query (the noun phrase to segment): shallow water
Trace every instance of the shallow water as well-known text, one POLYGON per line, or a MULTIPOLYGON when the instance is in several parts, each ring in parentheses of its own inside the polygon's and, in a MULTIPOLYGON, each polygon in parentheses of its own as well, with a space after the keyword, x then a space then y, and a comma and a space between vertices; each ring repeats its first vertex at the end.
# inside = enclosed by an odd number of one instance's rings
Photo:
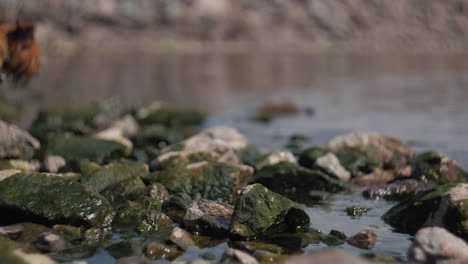
MULTIPOLYGON (((32 84, 32 89, 42 94, 42 102, 28 105, 22 124, 27 125, 39 107, 54 108, 85 105, 113 96, 123 96, 130 104, 160 100, 177 105, 202 107, 212 114, 207 126, 224 124, 236 127, 253 143, 265 151, 284 148, 291 135, 299 134, 307 136, 304 146, 323 144, 333 137, 353 131, 371 131, 382 132, 402 138, 419 150, 434 149, 443 152, 456 159, 464 168, 468 170, 468 55, 446 56, 377 56, 237 54, 219 55, 145 55, 106 57, 49 58, 42 76, 32 84), (256 108, 264 102, 276 98, 289 98, 304 107, 313 107, 316 111, 314 116, 302 115, 278 118, 267 124, 252 122, 251 118, 256 108)), ((405 258, 405 253, 410 243, 410 235, 394 233, 380 218, 394 203, 383 201, 371 201, 363 199, 358 189, 354 194, 338 194, 308 209, 313 227, 327 233, 332 229, 338 229, 350 236, 369 227, 377 233, 380 240, 372 252, 405 258), (345 208, 352 205, 364 205, 373 207, 364 217, 352 218, 346 215, 345 208)), ((88 259, 88 263, 110 263, 113 258, 103 249, 98 255, 88 259)), ((356 253, 368 252, 345 244, 338 247, 356 253)), ((207 250, 219 254, 226 248, 227 244, 222 244, 207 250)), ((193 258, 200 254, 199 249, 185 254, 184 259, 193 258)), ((305 251, 314 251, 326 246, 322 244, 309 246, 305 251)))

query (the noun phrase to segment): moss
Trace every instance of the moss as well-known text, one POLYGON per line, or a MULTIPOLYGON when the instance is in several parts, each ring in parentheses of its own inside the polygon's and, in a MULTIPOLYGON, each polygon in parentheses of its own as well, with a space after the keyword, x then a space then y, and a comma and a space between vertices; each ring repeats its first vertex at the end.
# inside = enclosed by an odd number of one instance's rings
POLYGON ((253 237, 267 232, 290 231, 294 231, 299 226, 307 226, 310 220, 307 214, 292 201, 280 195, 269 190, 260 184, 255 184, 246 187, 236 203, 229 230, 232 234, 244 237, 253 237))
POLYGON ((116 210, 117 211, 115 223, 116 226, 125 228, 130 228, 138 232, 143 234, 148 232, 157 231, 159 227, 159 219, 161 215, 161 206, 160 202, 145 196, 141 196, 138 200, 134 201, 128 201, 119 206, 116 210))
POLYGON ((367 154, 359 149, 351 148, 344 148, 334 152, 343 167, 354 175, 356 175, 360 172, 366 174, 371 173, 373 170, 382 166, 379 162, 373 159, 367 154))
POLYGON ((0 207, 6 216, 1 219, 1 224, 7 224, 16 223, 22 221, 29 221, 44 224, 50 226, 54 224, 66 224, 78 226, 108 226, 112 221, 112 209, 107 201, 87 188, 75 181, 54 176, 48 176, 40 174, 24 174, 20 173, 10 177, 0 182, 0 207))
POLYGON ((111 204, 115 205, 130 200, 134 200, 143 195, 144 195, 146 189, 145 185, 141 179, 137 177, 133 178, 130 178, 122 181, 117 184, 104 189, 101 193, 111 204))
POLYGON ((262 160, 263 156, 260 152, 255 146, 250 145, 246 147, 241 149, 235 150, 235 152, 238 157, 240 162, 248 165, 254 167, 262 160))
POLYGON ((413 169, 411 177, 417 179, 427 182, 433 183, 439 185, 455 182, 459 182, 464 180, 466 172, 453 161, 436 152, 424 152, 414 157, 416 158, 412 161, 413 169))

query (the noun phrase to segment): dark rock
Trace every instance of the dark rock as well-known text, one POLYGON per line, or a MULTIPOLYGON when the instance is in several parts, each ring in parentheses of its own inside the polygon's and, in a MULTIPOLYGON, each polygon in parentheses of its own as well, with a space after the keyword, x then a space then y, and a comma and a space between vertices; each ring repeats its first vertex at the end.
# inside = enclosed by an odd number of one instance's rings
POLYGON ((157 201, 145 196, 143 196, 138 199, 134 201, 128 201, 120 205, 116 210, 117 212, 115 221, 117 226, 122 227, 130 227, 139 233, 145 233, 154 231, 158 230, 160 224, 161 212, 161 204, 157 201))
POLYGON ((307 226, 310 222, 309 216, 296 204, 290 200, 280 195, 269 190, 260 184, 255 184, 244 187, 236 203, 230 226, 230 233, 243 237, 253 237, 272 230, 295 231, 298 226, 307 226))
POLYGON ((255 173, 252 183, 258 183, 262 184, 271 190, 286 196, 291 199, 301 202, 307 202, 308 195, 310 191, 316 191, 337 192, 345 190, 348 186, 347 184, 337 179, 331 177, 319 171, 306 169, 296 164, 283 162, 274 165, 265 167, 255 173))
POLYGON ((460 261, 454 263, 468 263, 468 244, 464 241, 440 227, 427 227, 419 230, 414 237, 413 242, 408 251, 408 256, 410 260, 419 263, 436 263, 450 261, 460 261))
POLYGON ((143 195, 146 189, 146 187, 141 179, 137 177, 126 179, 105 189, 100 193, 112 204, 119 204, 129 200, 134 200, 143 195))
POLYGON ((435 189, 420 193, 413 197, 403 201, 390 209, 383 217, 384 221, 395 227, 398 231, 413 234, 422 227, 427 226, 440 226, 445 228, 454 233, 466 238, 468 237, 468 184, 464 183, 453 183, 440 186, 435 189))
POLYGON ((48 232, 47 232, 40 234, 37 241, 34 243, 37 248, 43 252, 49 253, 54 252, 59 252, 65 249, 66 247, 66 243, 63 238, 56 234, 48 232))
POLYGON ((178 227, 177 227, 175 228, 174 228, 169 238, 170 241, 185 251, 191 247, 196 245, 195 244, 195 243, 188 232, 178 227))
POLYGON ((377 235, 371 230, 364 230, 355 235, 348 238, 347 241, 350 245, 363 249, 372 249, 375 245, 377 241, 377 235))
POLYGON ((143 241, 134 239, 125 239, 125 240, 112 244, 106 247, 106 249, 113 257, 117 259, 119 258, 131 256, 136 256, 140 255, 143 247, 143 241))
POLYGON ((219 238, 224 238, 229 236, 229 221, 222 217, 205 215, 201 217, 196 220, 190 221, 186 221, 185 225, 189 231, 194 232, 201 235, 219 238))
POLYGON ((347 237, 345 233, 337 230, 332 230, 328 233, 331 235, 343 240, 347 239, 347 237))
POLYGON ((300 112, 300 108, 295 102, 288 100, 277 100, 275 101, 267 102, 256 110, 255 120, 267 122, 267 121, 271 121, 272 118, 279 116, 287 116, 296 115, 300 112))
POLYGON ((273 244, 278 245, 289 250, 298 251, 306 247, 311 244, 319 244, 321 241, 321 235, 317 232, 297 232, 295 233, 278 233, 269 235, 262 237, 262 240, 273 244))
POLYGON ((339 179, 346 182, 350 180, 351 178, 351 173, 344 168, 343 168, 338 159, 333 153, 327 153, 327 154, 317 159, 314 164, 315 168, 319 169, 331 176, 339 179))
POLYGON ((153 183, 146 187, 146 195, 162 203, 163 203, 169 200, 169 193, 163 185, 159 183, 153 183))
POLYGON ((189 109, 173 108, 162 106, 158 107, 153 107, 153 109, 148 108, 146 109, 141 109, 138 114, 139 120, 143 125, 152 124, 160 124, 170 128, 176 128, 190 126, 198 126, 202 125, 206 118, 207 114, 199 109, 189 109))
POLYGON ((378 199, 382 198, 388 200, 403 200, 407 198, 412 197, 419 193, 429 190, 436 187, 432 184, 425 183, 414 179, 401 179, 403 180, 398 180, 391 183, 372 186, 363 191, 364 197, 371 199, 378 199))
POLYGON ((464 180, 465 173, 461 167, 457 163, 457 162, 444 155, 440 153, 434 152, 425 152, 416 156, 415 160, 413 162, 413 171, 411 177, 426 182, 432 183, 438 185, 460 181, 464 180))
POLYGON ((346 208, 346 211, 348 216, 359 217, 365 215, 371 208, 364 206, 354 206, 346 208))
POLYGON ((227 236, 229 233, 229 223, 233 213, 233 206, 228 204, 204 200, 201 200, 196 202, 192 202, 188 208, 184 217, 185 224, 188 228, 191 231, 199 233, 203 235, 207 235, 219 237, 227 236))
POLYGON ((21 129, 14 125, 5 122, 0 119, 0 159, 11 158, 24 158, 32 156, 35 150, 39 149, 41 145, 39 141, 33 137, 27 132, 21 129))
POLYGON ((174 221, 178 223, 184 223, 184 217, 186 213, 186 211, 192 202, 191 198, 188 194, 181 192, 170 196, 170 199, 163 204, 163 209, 166 214, 174 221))
POLYGON ((112 213, 112 209, 107 201, 94 193, 89 189, 72 180, 56 177, 47 176, 39 174, 16 174, 0 182, 0 207, 3 215, 8 217, 3 217, 1 222, 4 224, 15 223, 22 220, 51 224, 61 223, 82 226, 109 226, 112 222, 113 217, 112 213))
POLYGON ((332 235, 321 234, 320 237, 321 242, 322 242, 328 246, 338 246, 344 243, 344 240, 332 235))
POLYGON ((143 251, 146 257, 152 260, 166 259, 171 260, 175 259, 183 253, 173 247, 168 246, 159 242, 154 241, 145 246, 144 250, 143 251))
POLYGON ((234 249, 230 248, 226 250, 221 258, 220 263, 231 263, 250 264, 258 264, 259 262, 252 256, 244 252, 234 249))
POLYGON ((274 254, 282 254, 284 250, 283 249, 283 248, 277 245, 263 242, 251 241, 238 241, 233 244, 233 247, 250 252, 261 251, 265 251, 270 252, 274 254))

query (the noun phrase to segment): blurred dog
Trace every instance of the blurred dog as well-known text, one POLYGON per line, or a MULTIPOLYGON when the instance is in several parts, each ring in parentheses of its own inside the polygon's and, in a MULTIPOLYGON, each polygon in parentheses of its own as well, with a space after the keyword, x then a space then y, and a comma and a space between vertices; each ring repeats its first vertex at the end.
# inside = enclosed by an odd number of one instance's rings
POLYGON ((15 82, 26 82, 39 73, 40 67, 39 61, 40 49, 38 42, 34 39, 35 30, 34 25, 22 20, 18 20, 16 25, 6 24, 0 24, 0 66, 1 72, 12 78, 15 82))

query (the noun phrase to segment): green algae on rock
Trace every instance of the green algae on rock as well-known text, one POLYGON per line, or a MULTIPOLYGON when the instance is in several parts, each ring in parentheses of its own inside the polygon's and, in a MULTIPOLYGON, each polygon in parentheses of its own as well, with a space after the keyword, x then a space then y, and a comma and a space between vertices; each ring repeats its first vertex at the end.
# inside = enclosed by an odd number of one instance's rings
POLYGON ((413 169, 411 177, 417 179, 427 182, 437 184, 437 185, 455 182, 464 180, 466 174, 460 166, 453 160, 443 154, 435 152, 423 152, 415 157, 413 164, 413 169))
POLYGON ((440 186, 434 190, 430 190, 419 194, 407 200, 401 202, 389 210, 383 217, 384 221, 395 227, 398 231, 413 234, 419 229, 424 226, 441 226, 462 237, 468 238, 468 183, 453 183, 440 186))
POLYGON ((262 168, 262 169, 255 173, 252 183, 258 183, 262 184, 271 190, 286 196, 291 199, 302 202, 307 202, 308 193, 311 191, 315 191, 338 192, 346 189, 349 185, 339 180, 331 177, 319 171, 305 168, 293 163, 285 162, 280 162, 280 163, 262 168))
POLYGON ((58 177, 50 176, 39 174, 26 174, 20 173, 12 176, 0 182, 0 209, 5 217, 1 218, 2 224, 6 224, 15 223, 21 221, 29 221, 48 224, 68 224, 78 226, 93 227, 108 227, 112 223, 113 217, 113 211, 107 200, 75 181, 58 177))
POLYGON ((242 192, 236 203, 231 221, 229 230, 232 234, 246 238, 253 237, 270 232, 289 231, 295 231, 297 227, 303 226, 307 226, 310 222, 309 216, 294 202, 278 194, 271 191, 260 184, 253 184, 243 188, 242 192))
POLYGON ((160 225, 161 217, 161 204, 160 202, 145 196, 141 196, 140 198, 135 201, 128 201, 122 204, 116 209, 115 226, 124 228, 129 227, 139 233, 143 233, 143 234, 148 232, 157 231, 160 225))

